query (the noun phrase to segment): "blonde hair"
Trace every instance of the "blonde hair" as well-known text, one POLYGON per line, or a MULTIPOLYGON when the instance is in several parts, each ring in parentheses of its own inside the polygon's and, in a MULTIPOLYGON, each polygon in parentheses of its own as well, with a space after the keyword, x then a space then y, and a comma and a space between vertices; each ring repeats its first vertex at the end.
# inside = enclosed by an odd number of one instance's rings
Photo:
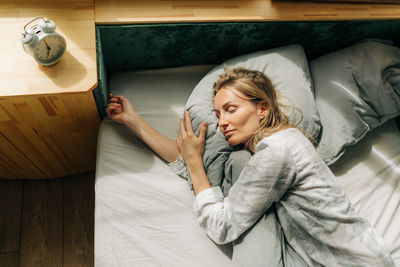
POLYGON ((257 105, 264 103, 268 103, 268 111, 266 116, 261 121, 260 127, 250 139, 246 145, 253 153, 257 144, 264 138, 284 129, 291 128, 297 126, 290 125, 289 120, 281 108, 289 106, 279 102, 277 92, 271 82, 265 74, 259 71, 244 69, 246 68, 237 68, 231 69, 227 67, 224 67, 224 73, 219 76, 213 87, 215 94, 223 88, 233 89, 239 92, 245 96, 247 100, 257 105))

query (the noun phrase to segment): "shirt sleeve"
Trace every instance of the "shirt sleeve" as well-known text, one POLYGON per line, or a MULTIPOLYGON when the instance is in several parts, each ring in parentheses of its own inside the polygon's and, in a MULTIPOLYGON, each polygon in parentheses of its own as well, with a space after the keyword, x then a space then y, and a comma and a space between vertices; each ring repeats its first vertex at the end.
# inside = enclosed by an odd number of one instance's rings
POLYGON ((197 217, 197 221, 211 239, 218 244, 223 244, 228 243, 236 239, 259 219, 273 203, 278 201, 294 183, 296 178, 296 166, 288 148, 273 144, 267 145, 253 156, 242 171, 237 181, 232 187, 227 197, 223 199, 223 195, 219 187, 214 187, 201 191, 196 197, 193 206, 193 211, 197 217))
POLYGON ((168 164, 168 165, 175 173, 184 178, 188 179, 189 175, 188 170, 186 164, 181 155, 180 155, 178 159, 173 162, 169 163, 168 164))
POLYGON ((187 168, 186 164, 181 155, 176 161, 169 163, 168 164, 169 167, 178 175, 183 178, 187 180, 189 188, 192 190, 194 190, 192 181, 191 180, 190 175, 187 168))

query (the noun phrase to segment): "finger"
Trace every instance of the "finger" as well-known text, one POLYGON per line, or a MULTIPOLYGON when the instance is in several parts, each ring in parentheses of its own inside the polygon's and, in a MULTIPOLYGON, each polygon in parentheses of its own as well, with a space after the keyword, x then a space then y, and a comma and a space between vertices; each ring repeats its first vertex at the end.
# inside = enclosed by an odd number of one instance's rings
POLYGON ((109 116, 113 114, 114 113, 114 109, 112 107, 109 107, 107 108, 106 109, 107 116, 108 114, 109 116))
POLYGON ((206 133, 207 129, 207 123, 205 122, 203 122, 200 129, 199 137, 201 140, 205 140, 206 133))
POLYGON ((186 132, 191 133, 193 133, 193 130, 191 122, 190 115, 188 111, 185 111, 185 122, 186 132))
POLYGON ((122 96, 120 95, 115 95, 111 93, 109 94, 109 98, 116 98, 118 99, 122 96))
POLYGON ((109 104, 110 102, 113 103, 117 103, 121 101, 117 98, 113 97, 109 99, 109 104))
POLYGON ((114 99, 115 100, 111 100, 106 104, 109 105, 121 105, 121 103, 114 99))
POLYGON ((112 104, 109 104, 107 105, 107 109, 114 110, 119 109, 120 108, 120 104, 110 103, 112 104))
POLYGON ((109 103, 108 102, 107 107, 113 107, 117 108, 121 107, 121 104, 119 103, 109 103))
POLYGON ((111 93, 109 95, 109 100, 114 99, 118 99, 119 101, 119 98, 111 93))
POLYGON ((121 108, 121 105, 119 104, 113 103, 111 103, 107 105, 106 112, 109 114, 116 113, 120 112, 121 108))
POLYGON ((180 133, 179 135, 176 142, 177 142, 177 147, 179 152, 181 152, 181 142, 180 133))
POLYGON ((179 133, 181 138, 185 137, 186 136, 186 132, 183 119, 181 117, 180 120, 180 129, 179 133))
POLYGON ((121 95, 119 95, 117 96, 120 102, 123 103, 129 102, 129 100, 123 96, 121 95))

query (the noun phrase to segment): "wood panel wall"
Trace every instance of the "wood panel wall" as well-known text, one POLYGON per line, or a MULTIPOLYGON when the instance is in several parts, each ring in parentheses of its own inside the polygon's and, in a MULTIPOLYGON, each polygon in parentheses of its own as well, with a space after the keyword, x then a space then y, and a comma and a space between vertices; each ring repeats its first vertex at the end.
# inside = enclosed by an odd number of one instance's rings
POLYGON ((86 93, 12 97, 0 99, 0 153, 0 178, 54 178, 94 170, 96 153, 97 133, 100 120, 92 92, 86 93))

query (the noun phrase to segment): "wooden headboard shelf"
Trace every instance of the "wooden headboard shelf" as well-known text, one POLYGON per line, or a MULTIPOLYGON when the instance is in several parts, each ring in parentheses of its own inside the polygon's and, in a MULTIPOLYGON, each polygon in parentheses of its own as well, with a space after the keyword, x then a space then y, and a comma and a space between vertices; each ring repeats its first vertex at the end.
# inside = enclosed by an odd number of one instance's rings
POLYGON ((373 3, 371 4, 377 3, 381 3, 396 4, 400 4, 400 0, 313 0, 311 1, 318 2, 326 2, 343 3, 373 3))

